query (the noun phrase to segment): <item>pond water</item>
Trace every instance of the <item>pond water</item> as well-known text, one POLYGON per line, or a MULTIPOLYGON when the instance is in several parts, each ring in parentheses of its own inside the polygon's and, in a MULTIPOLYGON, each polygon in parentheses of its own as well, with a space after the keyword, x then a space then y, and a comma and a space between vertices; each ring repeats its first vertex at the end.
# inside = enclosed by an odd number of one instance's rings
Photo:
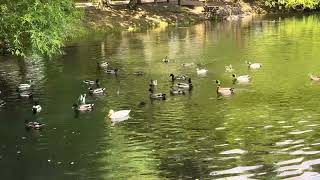
POLYGON ((205 23, 190 27, 181 27, 155 30, 142 33, 126 33, 108 36, 90 37, 65 48, 65 54, 50 60, 34 58, 25 61, 7 56, 0 57, 0 82, 1 98, 8 103, 0 109, 0 165, 1 179, 24 179, 28 180, 47 179, 215 179, 223 178, 238 179, 273 179, 282 178, 305 179, 320 178, 320 115, 319 100, 320 83, 309 81, 308 73, 320 73, 320 39, 319 16, 314 15, 288 18, 272 17, 239 22, 205 23), (87 101, 94 103, 96 107, 92 112, 81 113, 76 117, 71 107, 81 93, 87 92, 87 86, 81 82, 86 79, 94 80, 100 78, 102 87, 108 89, 105 96, 87 96, 87 101), (171 73, 191 76, 194 88, 183 96, 170 96, 169 91, 171 84, 169 76, 171 73), (33 79, 33 97, 42 105, 42 112, 36 115, 31 112, 33 100, 19 97, 16 88, 18 84, 33 79), (130 119, 113 125, 106 116, 110 109, 118 110, 131 108, 130 119), (250 84, 233 84, 231 74, 225 72, 225 66, 231 64, 238 75, 248 74, 253 78, 250 84), (148 92, 150 79, 158 80, 157 92, 167 93, 167 101, 150 101, 148 92), (217 97, 215 80, 219 79, 224 87, 235 87, 235 94, 230 97, 217 97), (120 69, 118 76, 106 74, 96 69, 96 62, 109 61, 112 67, 120 69), (25 119, 41 121, 47 125, 44 129, 26 131, 24 123, 25 119), (206 76, 197 76, 196 67, 182 67, 181 63, 193 63, 209 70, 206 76), (254 71, 247 68, 246 60, 262 63, 263 67, 259 70, 254 71), (145 71, 145 76, 133 76, 134 71, 145 71), (171 60, 168 64, 162 63, 162 58, 167 55, 171 60))

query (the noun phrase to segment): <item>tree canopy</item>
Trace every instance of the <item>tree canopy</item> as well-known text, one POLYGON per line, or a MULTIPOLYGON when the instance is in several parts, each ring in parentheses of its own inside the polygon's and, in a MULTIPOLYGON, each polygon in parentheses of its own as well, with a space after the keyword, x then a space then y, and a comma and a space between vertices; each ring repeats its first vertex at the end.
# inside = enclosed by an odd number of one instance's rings
POLYGON ((78 14, 75 8, 74 2, 71 0, 2 0, 0 3, 0 46, 5 47, 7 51, 11 52, 12 54, 24 56, 31 53, 37 53, 50 56, 56 53, 58 53, 66 38, 70 37, 72 29, 77 21, 78 14))

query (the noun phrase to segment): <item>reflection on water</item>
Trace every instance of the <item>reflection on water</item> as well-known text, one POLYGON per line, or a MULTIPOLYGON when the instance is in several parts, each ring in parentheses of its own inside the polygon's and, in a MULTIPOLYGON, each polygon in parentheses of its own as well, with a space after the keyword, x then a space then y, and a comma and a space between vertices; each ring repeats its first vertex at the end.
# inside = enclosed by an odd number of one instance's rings
POLYGON ((319 16, 305 16, 286 18, 267 18, 244 22, 211 24, 207 22, 188 28, 176 28, 138 33, 126 33, 101 37, 92 37, 65 48, 65 54, 54 59, 40 59, 34 56, 26 61, 10 57, 0 57, 0 99, 4 99, 8 104, 0 108, 0 170, 2 179, 176 179, 262 179, 279 178, 304 179, 319 178, 319 163, 320 153, 318 135, 320 109, 318 108, 320 83, 308 81, 308 73, 320 73, 319 51, 320 41, 319 16), (172 84, 169 76, 171 74, 184 74, 192 78, 193 89, 184 96, 168 96, 167 101, 150 101, 148 92, 150 79, 158 80, 156 91, 168 94, 172 84), (92 111, 74 116, 72 105, 82 93, 87 92, 87 86, 81 82, 87 79, 94 80, 98 78, 101 82, 101 87, 106 87, 107 93, 102 96, 87 96, 87 102, 95 104, 96 108, 92 111), (33 79, 34 84, 32 88, 34 99, 41 103, 43 111, 35 116, 30 112, 34 100, 19 98, 16 85, 33 79), (106 117, 110 109, 120 110, 131 109, 130 119, 114 124, 106 117), (253 78, 250 84, 232 84, 232 75, 224 70, 231 63, 237 75, 248 74, 253 78), (237 90, 235 96, 217 98, 215 80, 220 80, 225 87, 233 87, 237 90), (25 131, 24 124, 25 119, 42 121, 47 126, 41 131, 25 131), (119 68, 119 75, 109 75, 96 69, 96 62, 109 61, 111 68, 119 68), (262 69, 254 71, 247 68, 246 60, 263 64, 262 69), (197 76, 196 67, 208 69, 206 76, 197 76), (164 56, 170 57, 170 63, 161 63, 164 56), (145 76, 137 76, 132 73, 139 71, 145 72, 145 76), (181 66, 184 64, 194 64, 190 66, 181 66))

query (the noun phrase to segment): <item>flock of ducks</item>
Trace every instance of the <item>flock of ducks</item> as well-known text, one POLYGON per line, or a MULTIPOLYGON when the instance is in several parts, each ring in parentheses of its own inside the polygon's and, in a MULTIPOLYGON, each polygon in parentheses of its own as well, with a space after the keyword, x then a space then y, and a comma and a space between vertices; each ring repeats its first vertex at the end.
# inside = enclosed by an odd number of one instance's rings
MULTIPOLYGON (((185 95, 187 92, 192 90, 193 86, 191 78, 185 75, 178 75, 170 74, 169 77, 172 83, 172 86, 170 90, 170 95, 185 95), (178 82, 175 84, 173 83, 178 82)), ((100 83, 99 78, 95 80, 85 80, 82 82, 88 86, 88 93, 91 95, 102 95, 106 93, 106 88, 100 87, 100 83)), ((95 105, 92 103, 87 103, 86 100, 87 93, 79 95, 81 96, 78 99, 78 103, 74 103, 72 107, 76 113, 84 111, 90 111, 94 109, 95 105)), ((115 111, 111 109, 106 117, 110 118, 112 122, 116 122, 128 119, 131 110, 125 110, 115 111)), ((34 97, 31 90, 32 86, 32 81, 28 81, 27 83, 20 84, 16 87, 20 97, 25 98, 29 98, 34 97)), ((149 96, 151 100, 166 100, 166 93, 156 93, 156 87, 158 84, 158 80, 150 80, 149 87, 150 96, 149 96)), ((216 90, 217 95, 224 96, 229 96, 234 94, 235 90, 231 87, 222 87, 220 81, 216 80, 217 89, 216 90)), ((117 75, 119 69, 111 69, 108 62, 101 63, 97 63, 97 67, 103 71, 108 74, 113 74, 117 75)), ((251 77, 248 75, 243 75, 237 76, 236 74, 232 74, 233 79, 233 83, 247 83, 251 81, 251 77)), ((40 129, 46 125, 36 121, 30 121, 25 120, 25 125, 27 129, 40 129)), ((42 108, 38 101, 34 101, 34 104, 31 109, 33 114, 37 114, 41 112, 42 108)), ((262 68, 262 64, 258 63, 253 63, 246 61, 248 68, 256 70, 262 68)), ((197 75, 204 75, 209 71, 206 69, 195 68, 197 75)), ((320 81, 320 76, 309 74, 309 79, 316 81, 320 81)), ((231 73, 235 71, 232 66, 233 65, 225 66, 225 71, 231 73)), ((194 63, 185 63, 181 65, 184 67, 191 67, 195 65, 194 63)), ((132 73, 138 76, 143 76, 145 72, 140 71, 132 73)), ((164 63, 169 63, 170 61, 167 56, 161 61, 164 63)), ((5 105, 7 103, 5 101, 0 99, 0 107, 5 105)))

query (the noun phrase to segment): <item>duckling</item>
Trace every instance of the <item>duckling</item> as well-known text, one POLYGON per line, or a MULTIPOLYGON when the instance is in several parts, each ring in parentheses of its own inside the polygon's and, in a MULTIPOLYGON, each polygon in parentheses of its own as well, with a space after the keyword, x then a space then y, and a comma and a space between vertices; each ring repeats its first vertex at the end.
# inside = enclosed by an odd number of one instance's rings
POLYGON ((201 69, 197 68, 196 70, 198 75, 204 75, 209 71, 206 69, 201 69))
POLYGON ((32 92, 28 91, 23 91, 25 92, 21 92, 19 95, 20 97, 29 98, 33 97, 33 96, 32 92))
POLYGON ((32 109, 33 114, 37 114, 37 113, 41 112, 42 108, 37 101, 36 101, 33 106, 32 109))
POLYGON ((151 78, 150 83, 149 85, 152 86, 157 86, 157 80, 152 80, 151 78))
POLYGON ((311 80, 316 81, 320 81, 320 77, 312 74, 309 74, 310 81, 311 80))
POLYGON ((251 63, 250 61, 246 61, 246 65, 247 64, 249 69, 260 69, 262 66, 262 64, 258 63, 251 63))
POLYGON ((227 66, 225 66, 225 71, 228 72, 233 72, 234 70, 231 64, 227 66))
POLYGON ((227 87, 222 88, 220 85, 220 81, 218 80, 216 80, 217 87, 216 91, 218 95, 226 96, 230 96, 230 95, 234 94, 234 88, 225 88, 227 87))
POLYGON ((246 83, 250 82, 251 78, 249 75, 245 75, 239 76, 237 78, 236 74, 232 74, 233 79, 234 77, 233 81, 235 82, 242 83, 246 83))
POLYGON ((171 80, 172 82, 176 80, 187 80, 188 78, 188 76, 184 75, 178 75, 176 76, 172 74, 171 73, 169 77, 171 77, 171 80))
POLYGON ((185 95, 185 90, 183 89, 178 88, 174 87, 170 89, 170 94, 173 95, 185 95))
POLYGON ((82 82, 88 85, 98 85, 99 83, 99 79, 94 80, 96 81, 90 80, 85 80, 82 82))
POLYGON ((165 58, 161 61, 164 63, 169 63, 170 60, 169 60, 167 56, 165 56, 165 58))
POLYGON ((33 81, 29 80, 28 83, 19 84, 17 88, 17 90, 21 91, 28 90, 31 88, 31 82, 33 81))
POLYGON ((37 121, 30 122, 27 120, 25 120, 25 125, 26 129, 37 129, 37 130, 42 128, 46 125, 44 123, 36 122, 37 121))
POLYGON ((145 73, 141 71, 136 71, 138 72, 134 72, 133 74, 139 76, 143 76, 145 73))
POLYGON ((159 100, 165 100, 166 98, 166 94, 162 93, 154 93, 152 89, 152 88, 149 89, 150 93, 150 99, 159 100))
POLYGON ((76 111, 89 111, 93 110, 94 104, 81 104, 79 107, 79 105, 75 103, 74 105, 73 103, 73 109, 76 111))
POLYGON ((192 85, 191 78, 189 78, 188 81, 188 83, 179 83, 177 84, 178 88, 191 89, 192 89, 193 86, 192 85))
POLYGON ((105 73, 110 74, 117 74, 118 73, 118 69, 117 68, 115 69, 110 69, 105 71, 105 73))
POLYGON ((94 89, 90 87, 89 90, 91 94, 101 94, 105 92, 105 88, 98 88, 94 89))

